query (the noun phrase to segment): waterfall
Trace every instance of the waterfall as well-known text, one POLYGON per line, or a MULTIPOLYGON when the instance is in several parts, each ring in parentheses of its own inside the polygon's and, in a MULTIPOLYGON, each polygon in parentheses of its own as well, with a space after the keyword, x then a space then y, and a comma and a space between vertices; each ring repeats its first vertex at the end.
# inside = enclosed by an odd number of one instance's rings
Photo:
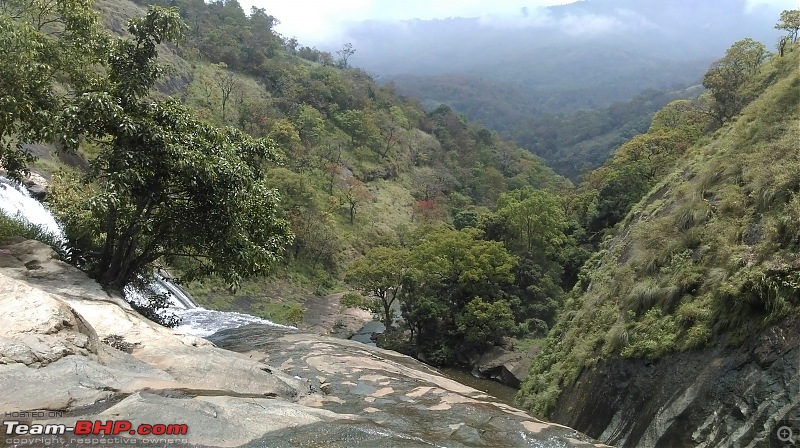
POLYGON ((7 216, 20 219, 26 221, 39 227, 45 232, 50 234, 59 242, 64 242, 65 238, 62 226, 56 220, 50 212, 43 204, 32 197, 28 191, 22 184, 4 177, 0 176, 0 211, 7 216))
POLYGON ((162 293, 164 292, 169 293, 173 307, 175 308, 188 309, 194 309, 198 307, 188 293, 166 278, 159 272, 155 272, 153 278, 154 280, 152 286, 158 288, 162 293))
MULTIPOLYGON (((216 311, 198 307, 190 295, 159 272, 155 272, 147 287, 150 291, 157 294, 168 293, 171 305, 167 312, 181 318, 181 323, 175 330, 200 336, 208 336, 222 329, 235 328, 249 324, 256 324, 287 328, 295 328, 277 324, 268 320, 241 313, 216 311)), ((25 187, 19 183, 0 176, 0 213, 37 225, 59 242, 66 242, 62 226, 44 205, 31 196, 25 187)), ((146 294, 131 285, 127 285, 124 289, 125 299, 129 302, 143 303, 146 294)))

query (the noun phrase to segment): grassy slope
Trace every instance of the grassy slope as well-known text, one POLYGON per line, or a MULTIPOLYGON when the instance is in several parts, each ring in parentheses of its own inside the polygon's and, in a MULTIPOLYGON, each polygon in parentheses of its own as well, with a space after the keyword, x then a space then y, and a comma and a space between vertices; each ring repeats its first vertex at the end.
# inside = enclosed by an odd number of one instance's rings
POLYGON ((629 357, 663 358, 673 352, 717 344, 739 345, 753 330, 779 321, 789 315, 800 313, 800 183, 800 123, 798 109, 800 98, 800 50, 796 47, 784 58, 775 57, 764 65, 750 88, 760 95, 733 121, 689 151, 677 168, 636 206, 604 249, 586 264, 583 280, 576 287, 519 397, 527 408, 546 416, 562 391, 575 383, 581 371, 614 354, 629 357))

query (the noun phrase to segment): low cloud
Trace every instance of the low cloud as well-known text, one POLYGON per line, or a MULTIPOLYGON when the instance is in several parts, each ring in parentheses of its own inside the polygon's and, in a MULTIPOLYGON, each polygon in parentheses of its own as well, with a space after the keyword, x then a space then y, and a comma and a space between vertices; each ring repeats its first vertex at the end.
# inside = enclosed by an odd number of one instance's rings
POLYGON ((626 9, 618 9, 606 14, 599 14, 587 12, 573 12, 565 14, 557 14, 545 7, 531 8, 521 8, 518 15, 512 16, 496 16, 489 15, 481 17, 480 22, 483 26, 497 28, 550 28, 570 35, 577 36, 595 35, 633 28, 657 28, 655 24, 642 15, 634 11, 626 9))
POLYGON ((798 9, 798 4, 797 0, 745 0, 745 11, 749 13, 760 11, 786 10, 791 9, 798 9))

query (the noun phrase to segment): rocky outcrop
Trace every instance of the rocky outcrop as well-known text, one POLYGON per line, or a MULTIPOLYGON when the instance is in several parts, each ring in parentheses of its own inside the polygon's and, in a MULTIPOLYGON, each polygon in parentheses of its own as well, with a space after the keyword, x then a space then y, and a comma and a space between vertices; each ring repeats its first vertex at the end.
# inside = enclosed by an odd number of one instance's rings
MULTIPOLYGON (((570 428, 538 421, 522 411, 497 402, 485 394, 445 378, 419 362, 393 352, 371 348, 355 342, 271 327, 253 326, 221 332, 210 341, 160 327, 142 318, 122 299, 109 295, 82 273, 55 259, 51 249, 37 242, 24 242, 0 248, 0 385, 0 414, 16 413, 23 422, 73 424, 78 420, 130 420, 134 428, 141 424, 187 424, 189 433, 178 437, 193 446, 431 446, 598 446, 595 442, 570 428)), ((17 444, 37 445, 31 439, 17 444)), ((129 439, 143 436, 124 434, 129 439)))
POLYGON ((607 443, 623 447, 660 447, 687 446, 710 447, 750 447, 785 446, 776 437, 775 430, 785 423, 794 428, 796 434, 800 427, 800 318, 794 316, 753 336, 738 349, 721 347, 678 354, 655 362, 617 358, 601 362, 593 369, 583 373, 574 387, 562 393, 553 416, 554 420, 578 429, 607 443))
POLYGON ((511 351, 499 346, 492 347, 490 350, 482 354, 477 360, 472 363, 473 367, 473 375, 484 378, 490 378, 501 382, 515 388, 519 388, 521 383, 527 378, 533 361, 540 350, 539 345, 535 345, 524 351, 511 351))

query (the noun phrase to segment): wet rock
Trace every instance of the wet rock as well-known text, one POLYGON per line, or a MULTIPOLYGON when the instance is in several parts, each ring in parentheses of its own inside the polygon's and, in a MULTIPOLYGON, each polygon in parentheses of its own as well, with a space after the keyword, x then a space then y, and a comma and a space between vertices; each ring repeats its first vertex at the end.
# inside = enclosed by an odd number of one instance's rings
MULTIPOLYGON (((461 446, 593 446, 594 442, 572 429, 539 421, 523 411, 498 402, 491 396, 441 376, 432 368, 410 357, 353 341, 306 334, 256 325, 252 325, 232 330, 224 330, 210 337, 216 345, 245 353, 259 352, 264 354, 265 362, 298 377, 319 379, 327 392, 323 395, 311 395, 299 398, 300 404, 358 417, 357 428, 352 421, 305 426, 302 433, 282 430, 270 433, 268 439, 272 445, 306 446, 316 439, 325 440, 326 446, 426 446, 430 445, 461 446)), ((257 441, 250 446, 259 446, 257 441)))
POLYGON ((31 196, 40 201, 46 199, 48 186, 50 182, 42 175, 31 170, 23 179, 23 183, 29 192, 31 196))
POLYGON ((768 446, 779 420, 800 420, 800 318, 791 317, 754 335, 737 350, 723 346, 677 354, 655 362, 617 358, 601 362, 593 369, 583 372, 576 385, 562 394, 553 415, 554 420, 578 429, 607 443, 622 447, 720 446, 733 447, 768 446))

